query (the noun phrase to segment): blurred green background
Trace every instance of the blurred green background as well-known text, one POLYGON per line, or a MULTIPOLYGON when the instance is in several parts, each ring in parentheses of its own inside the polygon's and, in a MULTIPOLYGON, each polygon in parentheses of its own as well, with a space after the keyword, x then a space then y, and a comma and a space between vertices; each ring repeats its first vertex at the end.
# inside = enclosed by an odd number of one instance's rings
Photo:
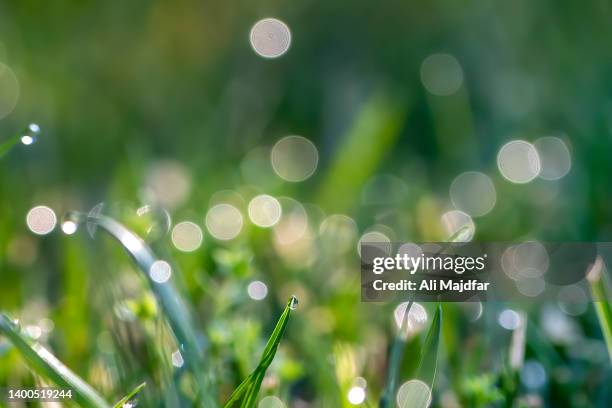
MULTIPOLYGON (((385 383, 389 347, 397 330, 391 305, 360 304, 357 245, 360 237, 406 241, 443 240, 467 222, 477 240, 606 241, 611 237, 612 107, 612 5, 607 2, 381 2, 345 1, 329 2, 83 1, 39 2, 2 1, 0 9, 0 141, 20 132, 30 122, 43 129, 35 144, 17 146, 0 160, 0 309, 16 315, 35 338, 46 343, 58 357, 112 400, 142 381, 149 383, 140 403, 154 407, 163 395, 192 392, 172 354, 177 349, 145 284, 120 247, 101 236, 92 241, 84 230, 70 236, 61 233, 59 218, 68 210, 86 211, 104 201, 104 211, 145 236, 161 257, 169 260, 183 296, 193 308, 224 398, 252 369, 288 297, 294 293, 300 300, 276 359, 265 380, 261 394, 278 396, 288 407, 350 407, 349 393, 356 386, 365 389, 366 403, 376 405, 385 383), (564 148, 537 159, 536 171, 551 163, 553 176, 516 184, 511 174, 522 158, 508 158, 509 173, 500 172, 501 147, 513 139, 536 143, 545 136, 564 148), (292 33, 289 50, 277 58, 263 58, 249 39, 253 25, 266 16, 281 19, 292 33), (57 227, 45 236, 31 233, 25 220, 29 209, 46 205, 59 217, 57 227), (494 190, 478 186, 452 194, 451 184, 467 170, 486 175, 494 190), (273 228, 263 228, 248 203, 261 193, 276 197, 258 209, 269 222, 279 202, 283 215, 273 228), (198 249, 181 252, 176 224, 193 221, 183 238, 198 249), (468 217, 470 207, 491 203, 481 216, 468 217), (150 205, 165 207, 172 221, 170 226, 150 205), (202 246, 192 242, 202 230, 202 246)), ((527 311, 530 323, 518 397, 525 406, 608 406, 612 403, 610 362, 593 307, 585 301, 583 307, 569 310, 562 304, 486 304, 475 316, 472 306, 446 305, 437 382, 432 406, 502 406, 501 375, 513 332, 499 325, 502 310, 527 311)), ((0 338, 0 385, 31 385, 38 381, 0 338)), ((416 367, 410 351, 423 341, 418 335, 408 340, 401 381, 409 380, 416 367)))

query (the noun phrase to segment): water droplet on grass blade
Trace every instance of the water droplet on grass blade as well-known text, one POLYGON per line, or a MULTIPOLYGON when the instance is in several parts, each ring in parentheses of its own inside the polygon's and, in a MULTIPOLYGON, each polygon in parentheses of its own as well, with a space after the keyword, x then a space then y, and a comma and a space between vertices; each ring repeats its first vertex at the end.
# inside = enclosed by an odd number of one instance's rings
POLYGON ((169 232, 172 224, 172 220, 168 211, 161 207, 157 206, 146 205, 136 209, 136 214, 141 222, 143 223, 144 231, 146 235, 145 238, 148 242, 154 241, 163 237, 169 232))
POLYGON ((27 126, 25 130, 21 136, 21 140, 22 144, 26 145, 30 145, 36 142, 37 138, 40 133, 40 128, 37 124, 33 123, 32 123, 27 126))
POLYGON ((67 235, 71 235, 75 233, 76 232, 78 228, 78 224, 71 220, 67 220, 62 222, 61 227, 62 231, 67 235))
POLYGON ((95 233, 97 229, 98 225, 95 220, 100 217, 104 208, 105 204, 102 202, 93 207, 87 215, 87 228, 88 232, 92 238, 95 237, 95 233))
POLYGON ((296 309, 299 302, 298 301, 297 297, 293 296, 292 297, 290 301, 289 306, 291 310, 295 310, 296 309))
POLYGON ((179 350, 174 351, 171 356, 172 364, 173 366, 179 368, 183 366, 184 364, 184 360, 182 355, 179 350))

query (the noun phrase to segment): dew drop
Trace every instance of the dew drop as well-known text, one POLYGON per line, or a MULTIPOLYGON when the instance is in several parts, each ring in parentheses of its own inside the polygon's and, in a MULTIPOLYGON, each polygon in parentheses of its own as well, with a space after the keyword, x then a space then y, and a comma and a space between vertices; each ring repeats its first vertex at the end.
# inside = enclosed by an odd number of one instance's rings
POLYGON ((67 220, 62 222, 61 227, 62 231, 67 235, 71 235, 75 233, 76 232, 78 228, 78 224, 75 222, 71 220, 67 220))
POLYGON ((21 139, 22 144, 26 145, 30 145, 36 142, 37 138, 37 137, 40 133, 40 126, 34 123, 32 123, 27 126, 22 135, 20 141, 21 139))
POLYGON ((289 306, 291 310, 295 310, 296 309, 298 304, 298 299, 296 298, 298 297, 292 296, 289 306))

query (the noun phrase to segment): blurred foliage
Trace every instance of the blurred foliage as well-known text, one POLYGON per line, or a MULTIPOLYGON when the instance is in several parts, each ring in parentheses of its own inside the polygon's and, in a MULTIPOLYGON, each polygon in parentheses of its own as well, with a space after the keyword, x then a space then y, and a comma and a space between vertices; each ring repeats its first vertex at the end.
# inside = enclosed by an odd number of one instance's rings
MULTIPOLYGON (((566 241, 608 241, 612 235, 612 188, 610 184, 612 140, 612 5, 606 2, 449 2, 318 2, 80 1, 45 2, 7 0, 0 3, 0 62, 11 68, 19 81, 19 101, 12 113, 0 120, 0 141, 9 140, 29 123, 38 123, 43 131, 33 146, 15 145, 0 161, 0 309, 19 317, 23 325, 45 328, 38 340, 110 401, 116 401, 145 381, 139 402, 144 406, 177 406, 197 397, 196 379, 172 357, 179 348, 145 279, 118 246, 100 234, 92 241, 82 229, 73 237, 56 230, 48 236, 32 235, 24 221, 29 208, 43 203, 60 215, 69 210, 87 211, 105 201, 105 212, 137 231, 161 257, 171 262, 177 291, 193 311, 199 344, 206 350, 208 371, 214 374, 222 402, 254 368, 287 298, 294 293, 301 301, 262 385, 261 395, 275 395, 292 407, 348 407, 347 394, 358 377, 367 379, 366 403, 376 404, 385 386, 389 349, 396 332, 392 305, 360 304, 357 247, 359 234, 377 229, 397 241, 444 240, 448 235, 439 217, 452 207, 447 189, 458 173, 475 169, 491 176, 498 198, 494 210, 476 220, 476 239, 495 241, 531 239, 566 241), (557 134, 571 147, 571 172, 559 181, 536 180, 524 185, 510 183, 497 172, 496 154, 505 141, 516 138, 530 140, 557 134), (275 230, 259 228, 248 221, 247 202, 260 192, 301 201, 308 217, 307 239, 288 247, 278 244, 275 230), (314 176, 300 183, 285 182, 274 173, 269 161, 270 149, 282 136, 303 135, 317 146, 320 159, 314 176), (290 50, 277 60, 261 59, 249 46, 249 30, 257 20, 272 15, 287 23, 293 36, 290 50), (447 96, 434 96, 423 87, 420 70, 424 59, 435 53, 450 53, 460 62, 464 80, 457 91, 447 96), (174 223, 189 219, 206 230, 199 250, 187 254, 173 248, 169 230, 158 215, 135 216, 139 207, 165 205, 174 223), (207 209, 221 201, 230 201, 246 219, 239 237, 227 242, 217 240, 204 228, 207 209), (319 227, 326 216, 343 212, 357 223, 358 234, 326 236, 319 227), (156 191, 155 177, 178 169, 187 192, 168 201, 172 181, 156 191), (247 285, 256 279, 266 283, 269 295, 260 302, 247 296, 247 285)), ((513 304, 529 316, 523 367, 509 375, 505 366, 512 334, 497 323, 498 314, 508 305, 487 303, 476 320, 469 305, 445 305, 432 406, 610 406, 612 371, 593 304, 573 317, 555 305, 513 304)), ((6 340, 0 337, 0 385, 31 386, 41 383, 6 340)), ((408 340, 399 374, 402 382, 415 377, 424 333, 408 340)))

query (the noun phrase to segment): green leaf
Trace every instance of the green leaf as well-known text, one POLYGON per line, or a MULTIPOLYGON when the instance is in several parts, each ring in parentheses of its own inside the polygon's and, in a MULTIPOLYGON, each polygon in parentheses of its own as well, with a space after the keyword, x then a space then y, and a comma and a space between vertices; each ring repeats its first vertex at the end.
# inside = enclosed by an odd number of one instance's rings
POLYGON ((135 399, 137 396, 146 385, 146 383, 141 384, 135 388, 118 402, 114 405, 114 408, 123 408, 124 405, 129 402, 135 399))
POLYGON ((238 407, 243 408, 250 408, 255 406, 260 387, 267 370, 274 358, 279 344, 287 326, 291 312, 294 310, 297 304, 297 298, 292 297, 288 302, 271 335, 262 354, 259 364, 251 374, 244 379, 241 383, 234 391, 224 406, 224 408, 238 407))
POLYGON ((441 331, 441 305, 438 305, 424 344, 421 353, 419 368, 417 371, 417 378, 423 381, 433 389, 435 379, 441 331))
POLYGON ((5 314, 0 314, 0 333, 5 335, 27 362, 29 367, 40 376, 45 378, 52 382, 60 388, 71 390, 76 403, 85 408, 110 408, 110 406, 93 388, 82 379, 70 370, 45 348, 38 343, 32 342, 20 332, 19 327, 15 324, 5 314))

